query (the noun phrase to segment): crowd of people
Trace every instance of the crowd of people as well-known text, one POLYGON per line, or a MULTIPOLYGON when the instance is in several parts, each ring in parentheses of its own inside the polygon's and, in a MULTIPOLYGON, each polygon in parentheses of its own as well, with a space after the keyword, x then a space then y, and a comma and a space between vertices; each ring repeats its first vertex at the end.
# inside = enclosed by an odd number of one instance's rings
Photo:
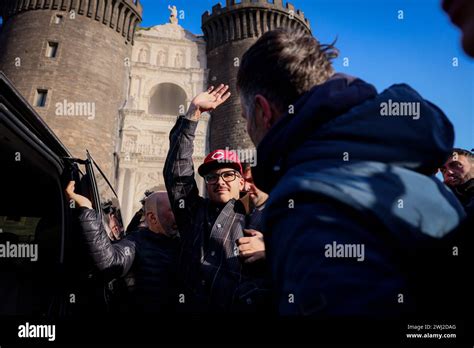
MULTIPOLYGON (((79 220, 84 240, 97 268, 111 279, 128 279, 127 309, 139 312, 257 313, 289 316, 393 318, 422 312, 430 305, 427 292, 430 287, 446 288, 441 277, 426 285, 426 270, 416 266, 421 252, 435 245, 434 258, 457 257, 456 253, 441 255, 436 251, 456 248, 467 254, 471 247, 463 245, 474 214, 474 153, 466 149, 454 148, 454 127, 442 110, 406 84, 396 84, 380 93, 370 84, 358 78, 334 72, 330 61, 336 53, 335 47, 322 45, 308 33, 277 28, 264 34, 243 56, 237 76, 237 88, 248 132, 257 149, 256 166, 241 162, 235 150, 217 149, 208 154, 196 172, 204 179, 206 192, 199 192, 192 159, 196 128, 203 113, 215 110, 230 97, 229 85, 220 84, 194 97, 186 114, 179 116, 170 134, 170 146, 163 173, 167 192, 148 193, 141 211, 132 221, 124 238, 114 242, 108 235, 99 214, 88 199, 75 193, 73 181, 67 188, 68 195, 80 208, 79 220), (410 103, 420 108, 418 117, 400 114, 388 118, 381 112, 382 104, 392 105, 410 103), (435 176, 440 169, 444 183, 435 176)), ((474 4, 467 5, 470 12, 459 25, 463 31, 463 48, 474 58, 474 4)))

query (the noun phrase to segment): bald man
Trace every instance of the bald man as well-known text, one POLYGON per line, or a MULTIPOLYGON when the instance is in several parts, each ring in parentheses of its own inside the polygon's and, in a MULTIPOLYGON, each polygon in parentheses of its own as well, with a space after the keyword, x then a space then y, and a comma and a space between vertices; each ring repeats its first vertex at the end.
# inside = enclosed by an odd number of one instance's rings
POLYGON ((177 232, 177 227, 168 196, 166 191, 160 191, 154 193, 147 197, 144 204, 144 209, 145 219, 150 230, 156 233, 162 233, 171 237, 176 236, 177 232))
POLYGON ((79 219, 81 230, 87 246, 89 253, 98 269, 106 274, 107 279, 111 279, 133 275, 135 282, 131 296, 131 310, 141 313, 146 312, 152 313, 172 311, 178 302, 175 277, 179 242, 174 218, 166 192, 156 192, 146 198, 144 206, 145 216, 148 227, 140 229, 128 235, 120 241, 113 243, 108 238, 101 219, 87 198, 74 192, 74 182, 70 182, 66 190, 67 198, 74 200, 80 210, 79 219))

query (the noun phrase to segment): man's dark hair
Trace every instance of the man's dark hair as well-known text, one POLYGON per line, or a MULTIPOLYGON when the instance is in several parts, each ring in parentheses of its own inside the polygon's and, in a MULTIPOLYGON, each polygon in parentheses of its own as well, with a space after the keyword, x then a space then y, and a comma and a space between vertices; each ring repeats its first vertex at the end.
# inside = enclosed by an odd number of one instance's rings
POLYGON ((150 190, 147 189, 144 193, 144 197, 140 200, 140 202, 142 205, 143 206, 147 197, 148 197, 156 191, 150 190))
POLYGON ((243 55, 237 78, 237 87, 244 100, 247 114, 254 113, 249 109, 253 108, 253 99, 256 94, 264 95, 279 111, 284 111, 302 95, 316 85, 323 83, 332 76, 334 72, 330 60, 338 56, 338 50, 332 45, 322 45, 310 34, 301 30, 293 30, 280 28, 266 33, 255 42, 243 55))
POLYGON ((458 156, 464 156, 470 160, 472 162, 474 162, 474 153, 468 150, 459 148, 453 148, 452 153, 452 154, 457 153, 458 156))
POLYGON ((110 200, 109 200, 102 203, 101 204, 102 211, 107 214, 114 213, 115 213, 116 209, 113 205, 113 202, 110 200))
POLYGON ((242 167, 242 171, 244 172, 250 168, 251 168, 251 162, 241 162, 242 167))

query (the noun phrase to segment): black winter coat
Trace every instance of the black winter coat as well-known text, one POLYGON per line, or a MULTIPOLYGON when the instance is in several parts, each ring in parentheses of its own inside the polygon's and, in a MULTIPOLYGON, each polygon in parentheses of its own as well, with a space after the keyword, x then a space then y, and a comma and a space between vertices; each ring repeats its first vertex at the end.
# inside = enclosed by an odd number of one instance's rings
POLYGON ((124 239, 114 243, 108 238, 101 220, 94 209, 83 209, 79 216, 82 232, 89 253, 98 269, 103 272, 107 279, 111 279, 133 275, 135 281, 130 298, 132 309, 139 312, 159 312, 172 310, 178 302, 175 277, 179 243, 178 239, 155 233, 147 229, 140 229, 130 234, 124 239))

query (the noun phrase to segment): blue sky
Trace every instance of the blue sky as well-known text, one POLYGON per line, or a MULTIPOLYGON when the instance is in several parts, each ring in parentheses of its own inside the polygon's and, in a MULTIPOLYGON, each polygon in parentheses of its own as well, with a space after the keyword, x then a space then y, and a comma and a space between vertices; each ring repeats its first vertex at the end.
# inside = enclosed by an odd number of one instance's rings
MULTIPOLYGON (((335 70, 357 76, 373 84, 381 91, 395 83, 405 82, 415 88, 422 96, 438 105, 448 116, 454 125, 456 133, 455 146, 472 149, 474 145, 474 60, 467 57, 460 47, 460 31, 451 24, 448 17, 441 9, 441 0, 292 0, 295 7, 302 10, 310 21, 313 34, 321 43, 330 43, 337 37, 336 47, 340 50, 340 57, 334 61, 335 70), (349 58, 349 67, 343 66, 343 57, 349 58), (404 20, 397 19, 399 9, 403 11, 404 20), (453 57, 458 58, 458 67, 453 67, 453 57)), ((196 34, 201 34, 201 14, 219 2, 216 0, 141 0, 144 10, 142 27, 167 23, 169 15, 168 5, 176 5, 179 11, 184 10, 184 17, 179 23, 186 29, 196 34)), ((226 1, 220 1, 224 7, 226 1)))
MULTIPOLYGON (((330 43, 337 37, 336 47, 340 50, 340 57, 334 61, 334 66, 337 71, 357 76, 373 84, 381 91, 395 83, 405 82, 415 88, 422 96, 438 105, 448 116, 454 125, 456 133, 455 146, 472 149, 474 145, 474 60, 466 56, 460 47, 460 31, 450 23, 448 16, 441 10, 441 0, 292 0, 295 7, 302 10, 310 21, 313 34, 323 43, 330 43), (404 20, 397 19, 399 10, 403 10, 404 20), (344 57, 349 58, 349 67, 343 66, 344 57), (458 58, 458 67, 452 67, 454 57, 458 58)), ((168 5, 176 5, 179 11, 184 11, 184 17, 179 23, 186 29, 196 34, 201 34, 201 15, 219 1, 213 0, 141 0, 144 10, 142 27, 167 23, 169 15, 168 5)), ((220 4, 226 5, 224 0, 220 4)))

